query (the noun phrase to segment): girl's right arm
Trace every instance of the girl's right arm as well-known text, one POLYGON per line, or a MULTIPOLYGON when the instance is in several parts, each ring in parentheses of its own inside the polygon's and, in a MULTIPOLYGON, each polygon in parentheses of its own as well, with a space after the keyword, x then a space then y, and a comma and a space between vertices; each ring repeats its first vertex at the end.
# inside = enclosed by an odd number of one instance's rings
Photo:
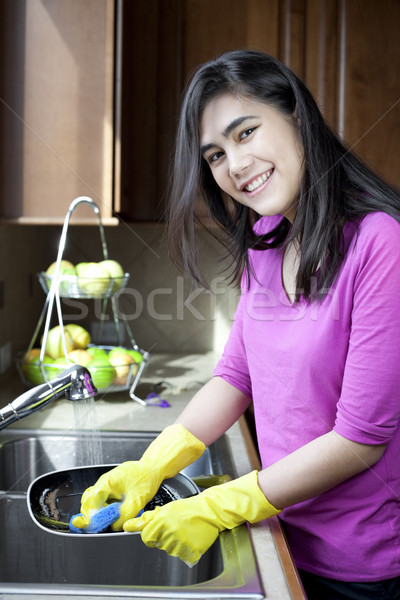
POLYGON ((175 422, 182 425, 207 446, 214 442, 230 428, 244 412, 249 405, 251 401, 245 394, 230 384, 220 377, 212 377, 195 395, 175 422))

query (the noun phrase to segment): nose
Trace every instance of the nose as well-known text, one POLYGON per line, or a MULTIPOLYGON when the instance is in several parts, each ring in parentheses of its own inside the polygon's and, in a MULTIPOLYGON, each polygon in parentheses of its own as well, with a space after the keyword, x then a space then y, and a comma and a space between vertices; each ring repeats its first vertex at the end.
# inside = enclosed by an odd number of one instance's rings
POLYGON ((235 149, 229 153, 228 159, 229 163, 229 173, 232 178, 238 178, 244 175, 246 171, 251 165, 251 158, 244 150, 240 149, 235 149))

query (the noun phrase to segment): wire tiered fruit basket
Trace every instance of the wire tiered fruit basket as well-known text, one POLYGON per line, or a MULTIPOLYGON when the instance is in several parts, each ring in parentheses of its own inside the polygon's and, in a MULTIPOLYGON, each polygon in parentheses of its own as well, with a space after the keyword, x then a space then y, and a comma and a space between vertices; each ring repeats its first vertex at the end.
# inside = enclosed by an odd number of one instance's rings
POLYGON ((118 274, 114 277, 87 277, 77 274, 66 274, 60 267, 65 262, 63 258, 71 215, 80 204, 88 204, 97 216, 104 261, 109 260, 104 230, 98 206, 90 197, 82 196, 77 198, 71 203, 65 218, 59 244, 57 258, 52 272, 42 272, 38 274, 39 281, 46 295, 46 300, 27 351, 19 354, 16 359, 18 371, 24 384, 29 387, 51 380, 75 362, 81 364, 79 352, 71 358, 74 347, 73 332, 83 330, 77 325, 64 325, 61 298, 90 300, 95 298, 101 305, 99 328, 99 344, 92 344, 90 338, 88 344, 80 342, 76 348, 85 349, 85 358, 89 354, 93 360, 83 365, 87 367, 99 392, 104 393, 129 390, 130 398, 145 406, 147 402, 138 397, 135 392, 138 383, 150 359, 150 353, 137 345, 128 322, 125 318, 118 316, 116 298, 126 286, 129 279, 129 273, 118 274), (118 347, 101 343, 107 312, 111 309, 118 347), (58 335, 59 359, 50 361, 46 352, 47 344, 54 333, 58 335), (56 312, 58 324, 50 329, 54 311, 56 312), (123 345, 127 335, 129 342, 128 347, 123 345), (37 344, 40 340, 40 350, 37 344))

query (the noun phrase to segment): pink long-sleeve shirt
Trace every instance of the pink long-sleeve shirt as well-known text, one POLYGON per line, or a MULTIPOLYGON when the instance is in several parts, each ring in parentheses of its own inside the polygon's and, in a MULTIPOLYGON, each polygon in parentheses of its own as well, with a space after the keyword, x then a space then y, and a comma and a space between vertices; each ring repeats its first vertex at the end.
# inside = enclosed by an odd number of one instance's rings
MULTIPOLYGON (((400 429, 398 425, 400 414, 400 225, 385 213, 373 213, 362 220, 357 233, 352 225, 344 227, 349 249, 337 279, 322 302, 291 304, 282 285, 282 250, 249 251, 257 280, 252 276, 250 290, 244 283, 233 326, 223 354, 214 372, 253 399, 258 442, 263 469, 312 440, 332 430, 346 438, 364 444, 386 444, 386 451, 375 465, 320 496, 285 509, 279 517, 284 521, 290 547, 298 567, 316 574, 345 581, 376 581, 400 575, 400 429)), ((271 230, 282 217, 262 217, 255 226, 259 234, 271 230)))

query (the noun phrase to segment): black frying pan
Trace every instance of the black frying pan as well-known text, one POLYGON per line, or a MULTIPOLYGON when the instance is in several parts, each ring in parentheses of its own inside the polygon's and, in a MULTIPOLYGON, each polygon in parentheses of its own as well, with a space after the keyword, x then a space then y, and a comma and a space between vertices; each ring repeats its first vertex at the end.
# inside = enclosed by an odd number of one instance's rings
MULTIPOLYGON (((81 496, 88 486, 94 485, 100 476, 115 467, 117 465, 102 465, 100 466, 88 466, 60 471, 55 471, 42 475, 34 480, 28 488, 27 497, 28 510, 33 520, 38 526, 51 532, 60 534, 77 535, 70 532, 69 523, 72 516, 80 513, 81 496)), ((199 489, 192 479, 181 473, 173 478, 164 480, 155 496, 146 506, 144 510, 150 510, 177 499, 189 497, 199 493, 199 489)), ((100 535, 98 534, 85 534, 85 538, 89 535, 100 535)), ((102 533, 111 533, 110 529, 102 533)))

